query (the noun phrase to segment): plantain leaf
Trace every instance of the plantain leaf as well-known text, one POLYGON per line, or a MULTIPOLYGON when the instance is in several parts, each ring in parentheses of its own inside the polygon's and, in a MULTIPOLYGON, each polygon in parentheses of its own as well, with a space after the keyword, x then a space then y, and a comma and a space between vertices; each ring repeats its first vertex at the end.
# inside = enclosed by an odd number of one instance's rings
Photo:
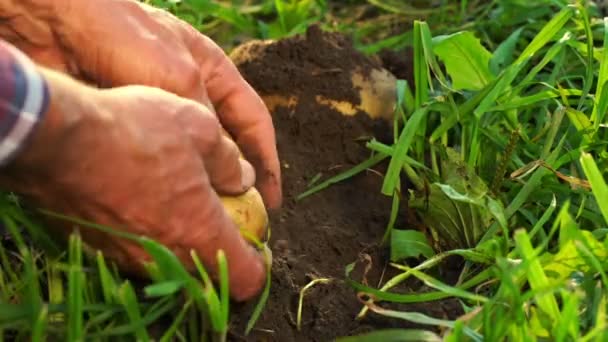
POLYGON ((486 48, 482 46, 479 40, 472 32, 466 31, 462 31, 449 35, 438 36, 433 38, 434 52, 444 63, 451 78, 453 83, 453 87, 458 90, 480 90, 490 83, 496 77, 490 70, 490 62, 492 55, 486 48))
POLYGON ((433 256, 434 252, 431 246, 430 246, 426 237, 423 233, 415 230, 405 230, 393 229, 391 235, 391 261, 396 262, 400 261, 406 258, 423 256, 429 258, 433 256))
POLYGON ((475 172, 465 164, 457 151, 446 149, 447 158, 442 164, 442 172, 440 181, 430 185, 428 195, 417 196, 414 193, 410 199, 410 206, 416 209, 424 224, 435 234, 436 244, 443 248, 449 249, 470 248, 474 247, 486 231, 494 219, 498 221, 501 227, 506 228, 507 224, 502 203, 491 197, 487 185, 475 172))

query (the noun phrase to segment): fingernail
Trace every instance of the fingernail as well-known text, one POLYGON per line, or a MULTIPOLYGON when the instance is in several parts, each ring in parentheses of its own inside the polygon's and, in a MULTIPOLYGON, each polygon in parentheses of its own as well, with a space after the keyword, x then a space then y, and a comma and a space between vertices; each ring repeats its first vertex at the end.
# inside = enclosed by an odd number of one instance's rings
POLYGON ((241 169, 241 177, 242 175, 241 183, 244 189, 248 189, 252 187, 255 183, 256 178, 255 173, 255 171, 253 167, 250 163, 243 159, 240 159, 241 169))

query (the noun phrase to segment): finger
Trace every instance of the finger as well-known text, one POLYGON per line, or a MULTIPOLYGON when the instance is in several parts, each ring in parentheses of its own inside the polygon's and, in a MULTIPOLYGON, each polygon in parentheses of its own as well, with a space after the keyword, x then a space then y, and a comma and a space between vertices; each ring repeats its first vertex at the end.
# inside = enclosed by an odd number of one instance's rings
MULTIPOLYGON (((220 135, 217 140, 217 144, 213 146, 207 152, 203 151, 203 158, 213 186, 219 193, 236 195, 244 192, 255 184, 256 175, 253 166, 248 162, 240 157, 240 153, 236 144, 226 136, 220 135)), ((201 151, 206 146, 200 146, 201 151)))
POLYGON ((183 223, 188 225, 187 241, 183 241, 184 246, 189 250, 194 250, 205 266, 213 271, 217 276, 217 254, 220 249, 224 252, 228 265, 230 291, 233 298, 238 301, 248 300, 255 296, 261 289, 264 284, 266 269, 264 259, 257 251, 246 242, 237 228, 225 211, 218 196, 209 185, 201 187, 203 197, 200 202, 206 204, 191 211, 191 219, 183 223), (190 228, 195 226, 197 229, 190 228))
POLYGON ((222 124, 233 137, 247 159, 254 165, 257 175, 257 181, 256 186, 261 193, 268 207, 273 208, 279 207, 282 201, 281 176, 274 129, 270 114, 264 103, 254 90, 242 77, 236 67, 219 47, 208 38, 197 33, 193 33, 193 38, 190 45, 193 54, 200 64, 201 74, 210 99, 215 105, 216 112, 222 124))
POLYGON ((204 162, 206 171, 209 177, 212 186, 218 193, 229 195, 236 195, 241 194, 254 185, 256 177, 254 169, 247 161, 241 158, 239 148, 229 137, 224 134, 218 120, 212 112, 204 106, 196 102, 184 99, 188 104, 183 106, 181 110, 177 115, 177 120, 189 136, 204 162))

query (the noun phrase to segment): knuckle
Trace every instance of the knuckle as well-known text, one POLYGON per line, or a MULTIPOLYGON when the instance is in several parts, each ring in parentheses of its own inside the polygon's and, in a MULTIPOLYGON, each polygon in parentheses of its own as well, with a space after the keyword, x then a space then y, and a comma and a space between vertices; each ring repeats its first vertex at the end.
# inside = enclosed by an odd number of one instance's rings
POLYGON ((221 136, 221 132, 219 119, 214 115, 203 105, 191 100, 183 99, 183 103, 178 110, 176 119, 178 123, 190 136, 197 144, 202 153, 207 153, 215 148, 219 143, 221 136))
POLYGON ((177 91, 180 95, 183 94, 187 94, 193 90, 201 86, 202 83, 200 69, 198 65, 189 53, 184 53, 176 62, 174 65, 173 75, 177 76, 181 80, 179 88, 177 91))

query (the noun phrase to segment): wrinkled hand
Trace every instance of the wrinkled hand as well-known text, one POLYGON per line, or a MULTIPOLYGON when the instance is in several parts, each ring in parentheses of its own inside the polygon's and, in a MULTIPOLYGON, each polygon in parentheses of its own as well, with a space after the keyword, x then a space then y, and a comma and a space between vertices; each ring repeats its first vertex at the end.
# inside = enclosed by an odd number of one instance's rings
POLYGON ((37 62, 56 70, 60 70, 100 87, 111 87, 135 84, 157 87, 208 105, 218 116, 222 125, 236 141, 246 158, 251 161, 257 173, 257 186, 268 208, 277 208, 282 201, 280 168, 275 145, 275 135, 270 115, 262 100, 244 80, 236 68, 219 46, 186 23, 164 11, 130 0, 83 1, 79 0, 8 0, 8 4, 0 5, 0 13, 5 11, 5 17, 10 18, 3 24, 0 20, 0 35, 24 51, 37 62))
MULTIPOLYGON (((216 271, 216 257, 218 249, 223 249, 227 256, 232 296, 238 300, 248 299, 258 293, 265 281, 265 265, 263 259, 241 236, 239 231, 225 212, 216 191, 222 194, 241 194, 255 183, 255 174, 251 165, 239 157, 237 145, 224 135, 216 116, 202 105, 156 88, 129 86, 105 90, 86 87, 61 74, 46 71, 45 75, 50 84, 51 108, 42 124, 25 150, 2 176, 11 175, 10 186, 45 208, 155 239, 168 247, 193 271, 190 250, 195 251, 212 274, 216 271)), ((91 228, 83 228, 81 235, 84 241, 128 270, 143 271, 141 262, 149 260, 148 255, 137 245, 125 239, 112 237, 91 228)), ((70 231, 59 229, 64 234, 70 231)))

